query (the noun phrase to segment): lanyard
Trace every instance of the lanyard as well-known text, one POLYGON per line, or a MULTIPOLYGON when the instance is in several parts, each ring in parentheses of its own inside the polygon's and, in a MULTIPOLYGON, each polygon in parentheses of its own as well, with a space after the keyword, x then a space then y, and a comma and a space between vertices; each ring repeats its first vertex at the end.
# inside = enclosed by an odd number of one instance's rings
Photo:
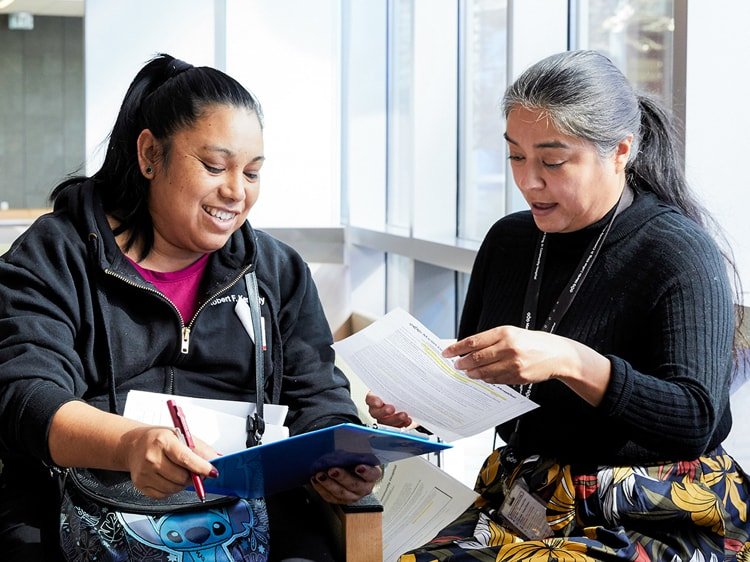
POLYGON ((264 365, 263 352, 265 348, 262 344, 263 320, 260 310, 259 292, 256 274, 254 268, 245 275, 245 280, 251 314, 252 327, 255 335, 254 346, 256 385, 256 409, 253 415, 248 415, 246 421, 246 447, 260 445, 262 436, 265 430, 265 422, 263 416, 264 392, 264 365))
MULTIPOLYGON (((632 203, 634 196, 632 190, 626 185, 619 199, 614 212, 604 228, 594 240, 589 245, 567 285, 558 298, 549 315, 540 330, 552 333, 567 312, 600 251, 616 217, 632 203)), ((543 232, 537 244, 536 253, 525 296, 522 322, 525 329, 533 329, 536 323, 536 315, 541 286, 541 281, 546 253, 546 241, 547 233, 543 232)), ((521 385, 520 391, 526 398, 530 396, 533 384, 521 385)), ((516 420, 513 436, 517 436, 520 423, 520 418, 516 420)))

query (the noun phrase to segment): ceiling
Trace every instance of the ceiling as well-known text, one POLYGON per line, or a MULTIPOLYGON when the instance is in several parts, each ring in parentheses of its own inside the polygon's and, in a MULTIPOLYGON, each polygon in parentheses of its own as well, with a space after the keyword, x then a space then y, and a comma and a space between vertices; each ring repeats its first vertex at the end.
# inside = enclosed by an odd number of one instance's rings
POLYGON ((4 14, 16 12, 28 12, 34 15, 45 16, 71 16, 84 17, 84 0, 13 0, 8 6, 8 0, 0 0, 0 14, 4 14))

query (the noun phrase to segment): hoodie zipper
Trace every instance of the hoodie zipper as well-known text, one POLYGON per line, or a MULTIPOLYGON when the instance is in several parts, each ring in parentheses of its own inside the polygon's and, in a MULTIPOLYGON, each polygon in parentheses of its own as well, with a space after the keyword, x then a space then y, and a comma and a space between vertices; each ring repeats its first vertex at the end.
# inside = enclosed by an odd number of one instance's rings
POLYGON ((186 326, 182 325, 182 336, 181 353, 186 354, 188 353, 190 335, 192 327, 193 326, 198 315, 207 305, 238 282, 253 266, 253 264, 246 267, 228 284, 205 300, 196 311, 190 323, 186 326))
POLYGON ((141 289, 156 295, 164 301, 168 303, 177 314, 180 322, 180 350, 181 354, 187 354, 189 350, 190 336, 191 330, 199 313, 211 302, 236 284, 245 274, 249 270, 253 267, 252 263, 243 269, 233 280, 207 298, 196 311, 190 322, 186 326, 182 315, 179 310, 170 299, 154 288, 133 281, 123 275, 108 268, 105 268, 105 273, 120 280, 133 287, 141 289))

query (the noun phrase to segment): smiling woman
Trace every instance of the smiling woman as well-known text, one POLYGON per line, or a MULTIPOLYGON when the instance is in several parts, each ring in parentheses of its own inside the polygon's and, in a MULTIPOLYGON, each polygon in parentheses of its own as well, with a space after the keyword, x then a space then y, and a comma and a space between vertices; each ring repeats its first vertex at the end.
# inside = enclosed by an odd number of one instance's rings
MULTIPOLYGON (((260 169, 264 161, 262 129, 259 117, 254 111, 227 105, 219 105, 204 111, 191 128, 178 130, 167 143, 159 139, 148 129, 143 130, 137 140, 139 163, 150 182, 149 212, 154 226, 154 245, 150 253, 141 260, 141 266, 158 271, 174 271, 190 264, 203 255, 222 248, 232 233, 241 227, 258 198, 260 185, 260 169)), ((134 245, 125 254, 137 262, 141 251, 134 245)), ((120 238, 124 243, 128 233, 121 233, 120 238)))
MULTIPOLYGON (((103 165, 93 176, 69 178, 53 190, 54 211, 37 219, 0 260, 0 456, 4 465, 0 485, 0 548, 4 560, 88 560, 116 556, 122 560, 173 560, 186 550, 176 529, 158 541, 154 534, 166 520, 185 521, 169 510, 136 526, 110 509, 107 516, 65 493, 58 503, 58 483, 49 470, 65 473, 66 467, 83 467, 130 474, 124 486, 145 504, 180 493, 194 476, 216 477, 211 460, 219 454, 197 436, 194 450, 177 440, 171 428, 144 424, 120 416, 129 389, 207 398, 288 405, 287 424, 292 435, 346 422, 359 422, 345 376, 335 366, 331 334, 308 267, 296 251, 266 233, 254 230, 246 219, 258 197, 264 153, 261 105, 237 80, 214 68, 193 66, 168 55, 158 55, 138 72, 126 93, 110 137, 103 165), (247 302, 256 310, 260 340, 234 337, 245 333, 234 302, 247 302)), ((337 539, 328 524, 327 503, 351 503, 370 493, 381 468, 360 464, 317 471, 308 486, 268 498, 240 498, 220 512, 199 507, 190 513, 186 534, 201 541, 194 554, 232 560, 301 559, 334 560, 337 539)))

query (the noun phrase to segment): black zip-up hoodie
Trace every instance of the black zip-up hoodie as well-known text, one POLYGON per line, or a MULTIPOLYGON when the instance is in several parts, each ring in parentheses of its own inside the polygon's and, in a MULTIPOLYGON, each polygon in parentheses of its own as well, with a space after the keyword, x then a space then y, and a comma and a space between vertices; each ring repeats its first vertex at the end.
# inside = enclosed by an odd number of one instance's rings
POLYGON ((290 406, 287 421, 292 435, 343 422, 358 422, 345 377, 335 366, 331 335, 308 266, 292 248, 247 224, 232 235, 225 247, 211 255, 201 284, 199 308, 192 318, 183 319, 175 306, 137 273, 118 248, 91 180, 68 187, 57 199, 52 213, 40 217, 0 259, 0 453, 5 465, 51 463, 47 439, 51 419, 61 404, 80 398, 104 410, 122 412, 127 391, 137 389, 219 399, 255 400, 254 346, 233 310, 236 300, 248 297, 243 274, 254 268, 257 275, 268 342, 265 358, 265 400, 290 406), (116 381, 116 397, 110 395, 110 376, 116 381))

